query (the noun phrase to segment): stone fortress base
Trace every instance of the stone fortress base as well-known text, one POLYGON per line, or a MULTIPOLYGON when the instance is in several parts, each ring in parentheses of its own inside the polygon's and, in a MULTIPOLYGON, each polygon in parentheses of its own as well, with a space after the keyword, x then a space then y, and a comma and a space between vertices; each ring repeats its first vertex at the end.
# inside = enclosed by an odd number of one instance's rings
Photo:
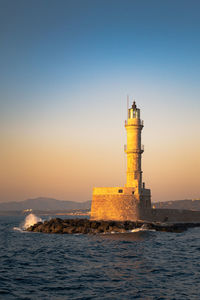
POLYGON ((200 211, 196 211, 173 209, 155 209, 151 208, 150 195, 150 190, 146 189, 143 189, 143 193, 142 199, 138 200, 138 195, 134 195, 134 188, 130 187, 100 187, 96 188, 93 188, 93 194, 90 220, 123 221, 136 221, 159 222, 171 222, 175 223, 182 222, 200 222, 200 211))
POLYGON ((133 194, 132 195, 133 190, 132 188, 116 187, 102 187, 100 188, 94 188, 93 191, 92 205, 91 210, 91 214, 90 219, 93 220, 136 220, 138 216, 138 205, 137 200, 133 194))
POLYGON ((134 220, 134 221, 139 219, 141 210, 148 211, 152 208, 151 207, 150 190, 143 188, 139 196, 137 193, 137 190, 133 187, 99 187, 97 188, 93 188, 93 194, 91 212, 91 220, 118 220, 116 221, 134 220))

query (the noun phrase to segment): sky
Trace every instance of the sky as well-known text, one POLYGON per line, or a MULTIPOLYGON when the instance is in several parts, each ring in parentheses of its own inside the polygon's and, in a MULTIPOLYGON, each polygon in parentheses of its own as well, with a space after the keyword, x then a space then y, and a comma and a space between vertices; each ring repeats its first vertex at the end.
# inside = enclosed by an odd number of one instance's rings
POLYGON ((109 186, 124 186, 126 182, 126 157, 124 151, 126 140, 124 122, 127 116, 127 94, 134 99, 141 110, 141 118, 145 121, 141 139, 145 149, 142 159, 143 178, 147 187, 151 189, 152 201, 161 201, 200 198, 200 44, 200 2, 196 0, 67 0, 0 0, 0 202, 19 201, 36 197, 51 197, 62 200, 85 201, 92 199, 92 187, 109 186))

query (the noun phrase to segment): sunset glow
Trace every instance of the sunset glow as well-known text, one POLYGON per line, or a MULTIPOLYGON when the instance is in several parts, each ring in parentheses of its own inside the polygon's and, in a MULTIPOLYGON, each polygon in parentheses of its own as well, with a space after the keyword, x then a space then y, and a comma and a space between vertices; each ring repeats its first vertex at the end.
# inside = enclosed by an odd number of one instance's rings
POLYGON ((200 25, 199 12, 200 4, 196 1, 118 1, 59 1, 60 5, 53 1, 5 1, 1 3, 0 17, 2 24, 0 64, 1 62, 0 87, 0 138, 1 142, 0 159, 0 201, 19 201, 28 198, 43 196, 66 200, 81 201, 91 200, 93 186, 123 186, 126 182, 126 156, 124 152, 126 137, 124 122, 127 116, 126 96, 134 97, 141 110, 141 119, 145 120, 141 139, 145 147, 142 162, 143 177, 147 187, 151 188, 153 201, 200 198, 200 137, 200 87, 199 83, 200 69, 200 25))

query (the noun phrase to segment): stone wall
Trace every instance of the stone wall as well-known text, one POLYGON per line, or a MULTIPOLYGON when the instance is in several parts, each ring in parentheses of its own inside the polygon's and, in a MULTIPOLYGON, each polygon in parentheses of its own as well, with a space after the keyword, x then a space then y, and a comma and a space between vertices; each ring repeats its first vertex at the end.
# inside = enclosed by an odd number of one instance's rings
POLYGON ((91 210, 91 220, 114 220, 121 221, 130 220, 134 221, 138 219, 139 215, 138 208, 138 201, 132 192, 135 190, 132 188, 116 187, 114 188, 94 188, 93 192, 93 196, 91 210), (119 193, 119 190, 124 191, 119 193))
POLYGON ((105 188, 93 188, 93 196, 91 210, 91 220, 109 220, 124 221, 128 220, 133 221, 142 220, 140 221, 159 222, 200 222, 200 211, 196 211, 173 209, 151 209, 150 190, 144 189, 141 199, 138 195, 136 190, 132 187, 107 187, 105 188))
POLYGON ((142 215, 141 216, 143 219, 151 221, 168 222, 200 222, 200 211, 183 210, 175 209, 152 209, 150 214, 144 210, 142 215))

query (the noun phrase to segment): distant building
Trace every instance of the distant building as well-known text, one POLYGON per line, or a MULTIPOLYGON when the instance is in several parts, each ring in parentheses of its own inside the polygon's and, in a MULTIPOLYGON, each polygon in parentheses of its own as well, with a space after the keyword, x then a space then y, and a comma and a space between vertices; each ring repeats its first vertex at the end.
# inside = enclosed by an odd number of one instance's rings
POLYGON ((30 209, 24 209, 23 211, 24 213, 28 212, 32 212, 34 210, 30 209))
POLYGON ((132 105, 128 110, 128 118, 125 122, 125 126, 127 133, 127 144, 125 147, 125 151, 127 155, 127 181, 125 187, 97 187, 93 188, 93 193, 91 209, 91 220, 114 220, 121 221, 130 220, 134 221, 139 220, 168 222, 200 222, 200 211, 195 211, 172 209, 157 209, 151 206, 151 190, 145 188, 145 184, 142 180, 142 176, 141 159, 144 148, 141 142, 141 134, 143 127, 143 122, 140 118, 140 110, 134 101, 132 105))

